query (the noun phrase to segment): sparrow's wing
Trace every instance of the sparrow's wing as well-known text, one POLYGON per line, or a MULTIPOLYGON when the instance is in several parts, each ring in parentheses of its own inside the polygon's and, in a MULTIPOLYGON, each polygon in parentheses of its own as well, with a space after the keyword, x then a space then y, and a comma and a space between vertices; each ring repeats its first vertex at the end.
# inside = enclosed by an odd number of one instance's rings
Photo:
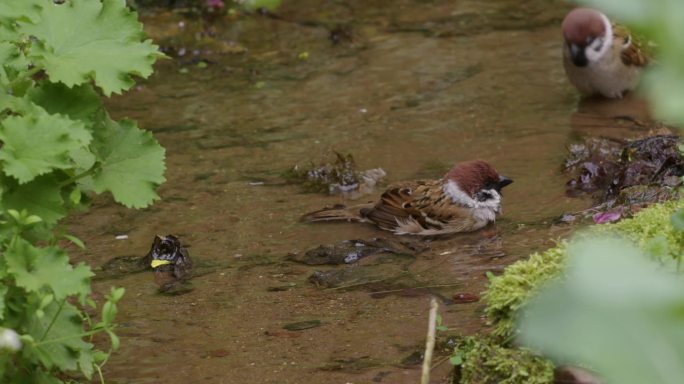
POLYGON ((427 194, 414 202, 415 208, 420 212, 423 219, 429 226, 430 229, 440 229, 446 232, 457 232, 470 231, 476 223, 472 213, 472 209, 454 203, 449 196, 443 193, 441 186, 437 191, 433 189, 431 194, 427 194))
POLYGON ((395 229, 400 221, 415 217, 421 216, 419 211, 416 210, 412 205, 414 194, 420 182, 415 183, 403 184, 388 188, 382 195, 378 203, 370 209, 361 209, 361 215, 375 223, 381 228, 391 230, 395 229))
POLYGON ((468 231, 475 225, 475 221, 469 208, 454 204, 444 192, 442 186, 442 181, 419 181, 414 183, 401 185, 388 189, 381 197, 380 201, 371 209, 361 213, 382 228, 403 233, 430 235, 468 231))
POLYGON ((615 44, 619 45, 621 60, 625 65, 630 66, 645 67, 651 61, 650 54, 646 48, 646 44, 643 39, 630 33, 629 29, 619 24, 613 24, 613 31, 615 44))

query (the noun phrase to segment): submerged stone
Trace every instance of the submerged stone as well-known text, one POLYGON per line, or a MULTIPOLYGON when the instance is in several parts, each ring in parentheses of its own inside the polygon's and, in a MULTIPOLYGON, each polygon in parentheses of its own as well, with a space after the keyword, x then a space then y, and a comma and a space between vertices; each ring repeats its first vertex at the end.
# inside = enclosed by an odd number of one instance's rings
POLYGON ((399 255, 408 255, 412 256, 427 249, 427 246, 418 242, 407 240, 399 240, 384 238, 372 238, 368 240, 355 239, 353 240, 345 240, 338 243, 327 245, 321 245, 302 254, 290 254, 287 258, 292 261, 309 265, 332 265, 349 264, 354 263, 368 256, 380 253, 387 253, 399 255))

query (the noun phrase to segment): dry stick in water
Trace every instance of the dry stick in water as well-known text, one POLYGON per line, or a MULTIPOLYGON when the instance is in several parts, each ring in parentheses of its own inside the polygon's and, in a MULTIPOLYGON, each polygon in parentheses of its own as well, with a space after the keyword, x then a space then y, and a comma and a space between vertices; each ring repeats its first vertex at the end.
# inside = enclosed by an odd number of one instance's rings
POLYGON ((436 332, 436 327, 438 304, 436 299, 433 296, 430 303, 429 322, 423 365, 422 368, 421 384, 428 384, 430 380, 431 361, 435 344, 436 332))

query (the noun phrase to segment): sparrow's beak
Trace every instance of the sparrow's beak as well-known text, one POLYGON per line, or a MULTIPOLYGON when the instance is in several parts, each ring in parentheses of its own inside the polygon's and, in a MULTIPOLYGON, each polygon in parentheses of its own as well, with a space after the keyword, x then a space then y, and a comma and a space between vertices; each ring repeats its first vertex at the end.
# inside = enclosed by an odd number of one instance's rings
POLYGON ((588 62, 585 52, 585 47, 581 47, 575 44, 568 44, 571 56, 571 59, 575 66, 579 67, 583 67, 587 66, 588 62))
POLYGON ((171 264, 171 261, 168 260, 154 259, 151 262, 151 266, 153 269, 163 265, 171 264))
POLYGON ((513 180, 505 176, 500 176, 496 188, 497 192, 501 192, 501 189, 514 182, 513 181, 513 180))

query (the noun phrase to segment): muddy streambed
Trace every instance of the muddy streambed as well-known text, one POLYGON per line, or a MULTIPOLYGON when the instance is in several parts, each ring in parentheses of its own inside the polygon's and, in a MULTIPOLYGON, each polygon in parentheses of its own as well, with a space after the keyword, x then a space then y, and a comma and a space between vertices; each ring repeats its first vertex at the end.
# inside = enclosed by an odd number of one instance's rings
MULTIPOLYGON (((193 280, 194 291, 178 296, 158 295, 151 272, 97 280, 94 291, 101 294, 114 284, 127 288, 119 313, 121 345, 105 368, 110 383, 417 383, 420 371, 405 358, 423 347, 430 293, 441 296, 443 321, 456 333, 469 334, 483 329, 482 302, 445 305, 456 294, 478 295, 486 286, 486 272, 498 273, 503 267, 535 250, 545 249, 570 231, 568 226, 552 224, 561 214, 586 208, 590 200, 565 197, 565 178, 559 171, 569 142, 596 129, 629 135, 635 127, 618 123, 609 116, 630 114, 634 109, 628 100, 604 108, 591 103, 582 105, 565 79, 560 60, 558 24, 567 8, 563 3, 545 1, 287 1, 278 17, 240 16, 210 23, 165 12, 144 16, 148 32, 178 57, 161 62, 153 78, 108 105, 116 117, 131 117, 153 132, 167 150, 167 182, 159 189, 162 200, 147 210, 133 211, 119 207, 106 197, 97 200, 90 212, 73 219, 69 226, 89 247, 80 257, 96 268, 115 256, 144 256, 155 234, 179 235, 197 264, 208 266, 207 273, 193 280), (304 193, 299 186, 285 183, 280 175, 294 164, 325 159, 333 150, 353 154, 361 169, 383 167, 388 182, 424 177, 439 177, 456 161, 479 158, 488 160, 516 182, 504 192, 504 215, 496 225, 479 232, 430 241, 428 249, 415 257, 383 258, 374 265, 342 266, 309 266, 288 261, 287 255, 343 240, 389 236, 373 227, 343 223, 314 225, 298 222, 302 213, 345 201, 341 197, 304 193), (358 284, 352 289, 326 289, 313 285, 308 278, 316 270, 369 267, 371 284, 358 284)), ((448 363, 437 368, 435 383, 447 375, 448 363)))

